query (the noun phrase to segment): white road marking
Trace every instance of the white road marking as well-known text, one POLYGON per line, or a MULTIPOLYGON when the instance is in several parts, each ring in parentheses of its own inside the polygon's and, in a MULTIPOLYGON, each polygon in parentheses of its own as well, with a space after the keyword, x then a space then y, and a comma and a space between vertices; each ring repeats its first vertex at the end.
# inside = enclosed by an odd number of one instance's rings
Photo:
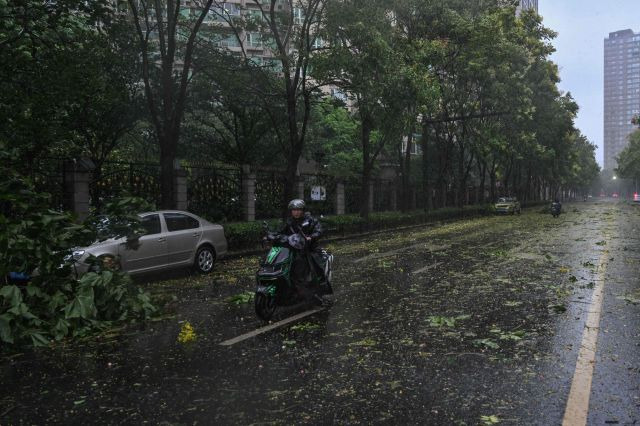
POLYGON ((426 266, 422 268, 412 272, 412 274, 419 274, 426 271, 436 267, 442 264, 444 262, 436 262, 436 263, 429 265, 426 266))
POLYGON ((260 328, 247 333, 225 341, 221 342, 220 345, 225 346, 229 346, 254 337, 267 332, 273 330, 282 326, 296 321, 324 310, 325 309, 321 307, 320 307, 307 311, 301 313, 277 322, 260 328))
POLYGON ((601 256, 597 279, 597 283, 592 295, 591 303, 588 309, 588 316, 586 321, 579 353, 563 420, 562 426, 585 426, 587 421, 592 380, 595 366, 595 360, 601 313, 604 295, 604 284, 608 253, 605 249, 601 256))

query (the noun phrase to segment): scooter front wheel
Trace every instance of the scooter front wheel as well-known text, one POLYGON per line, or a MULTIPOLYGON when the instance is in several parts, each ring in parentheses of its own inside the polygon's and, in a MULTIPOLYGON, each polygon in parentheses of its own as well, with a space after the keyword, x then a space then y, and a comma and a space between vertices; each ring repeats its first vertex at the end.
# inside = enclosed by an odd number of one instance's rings
POLYGON ((263 293, 255 293, 255 310, 258 317, 263 320, 266 321, 270 320, 274 313, 276 309, 276 301, 274 296, 267 295, 263 293))

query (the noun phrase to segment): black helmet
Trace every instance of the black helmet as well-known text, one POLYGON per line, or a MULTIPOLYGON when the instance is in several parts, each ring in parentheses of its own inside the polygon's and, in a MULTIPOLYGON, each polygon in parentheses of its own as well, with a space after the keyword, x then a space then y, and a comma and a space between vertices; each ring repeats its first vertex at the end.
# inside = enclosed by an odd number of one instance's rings
POLYGON ((288 210, 292 210, 297 209, 304 210, 305 206, 305 202, 301 199, 294 199, 290 201, 288 205, 288 210))

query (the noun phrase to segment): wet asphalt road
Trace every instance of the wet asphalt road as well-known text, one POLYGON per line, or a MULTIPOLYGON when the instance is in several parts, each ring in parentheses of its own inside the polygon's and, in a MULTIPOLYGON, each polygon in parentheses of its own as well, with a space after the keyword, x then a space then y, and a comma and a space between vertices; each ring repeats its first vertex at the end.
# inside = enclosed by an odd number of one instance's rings
POLYGON ((640 424, 640 207, 612 202, 568 204, 564 214, 555 219, 532 208, 520 216, 480 218, 331 244, 336 259, 334 277, 335 301, 329 310, 225 348, 218 343, 264 325, 255 318, 252 304, 229 298, 251 290, 257 258, 230 260, 218 265, 215 275, 207 277, 177 276, 170 280, 145 284, 171 314, 147 324, 109 332, 102 337, 48 350, 4 356, 0 361, 0 424, 87 423, 242 424, 529 424, 552 425, 562 422, 592 295, 598 279, 604 282, 604 295, 587 424, 640 424), (197 338, 189 343, 178 343, 177 337, 184 320, 193 325, 197 338))

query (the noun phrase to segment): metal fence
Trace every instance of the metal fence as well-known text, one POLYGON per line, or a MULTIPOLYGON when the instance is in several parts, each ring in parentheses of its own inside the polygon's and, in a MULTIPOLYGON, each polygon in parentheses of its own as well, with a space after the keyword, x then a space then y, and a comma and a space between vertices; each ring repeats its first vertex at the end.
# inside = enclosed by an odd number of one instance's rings
POLYGON ((362 197, 361 190, 361 181, 354 179, 349 179, 344 182, 345 202, 345 213, 350 214, 354 214, 360 212, 360 206, 362 197))
MULTIPOLYGON (((398 206, 398 190, 396 182, 392 180, 380 179, 373 179, 372 182, 373 187, 372 200, 373 212, 386 211, 392 210, 398 206)), ((359 213, 361 204, 364 198, 362 192, 362 184, 360 180, 356 179, 350 179, 345 182, 345 212, 348 214, 354 214, 359 213)))
MULTIPOLYGON (((245 207, 252 208, 243 205, 243 181, 247 180, 248 189, 252 183, 241 167, 208 164, 182 166, 186 174, 187 210, 212 220, 227 222, 244 220, 245 207)), ((161 200, 160 175, 160 165, 156 163, 116 162, 104 162, 100 170, 92 171, 89 186, 89 196, 92 206, 99 207, 106 199, 126 195, 138 196, 158 206, 161 200)), ((259 168, 253 172, 255 179, 254 207, 256 219, 276 218, 282 214, 284 198, 285 172, 277 169, 259 168)), ((300 176, 305 201, 313 215, 329 215, 337 213, 337 177, 325 174, 304 174, 300 176)), ((39 191, 51 194, 51 208, 64 209, 65 199, 65 159, 46 159, 32 165, 33 179, 39 191)), ((395 210, 400 204, 401 191, 394 180, 374 179, 371 203, 373 212, 395 210)), ((364 198, 360 180, 356 178, 343 181, 344 189, 345 214, 358 214, 364 198)), ((414 208, 424 206, 425 202, 422 192, 417 188, 413 191, 412 202, 414 208)))
POLYGON ((193 167, 183 167, 187 174, 187 181, 188 207, 189 211, 215 221, 238 221, 242 219, 242 207, 241 203, 242 187, 242 168, 215 168, 193 167))
POLYGON ((395 182, 390 180, 382 180, 376 179, 373 184, 374 186, 373 197, 373 211, 385 211, 394 210, 396 207, 397 188, 395 182))
POLYGON ((258 170, 256 173, 255 196, 255 201, 256 219, 264 219, 280 217, 283 208, 285 176, 283 172, 279 171, 263 170, 258 170))
POLYGON ((160 180, 160 166, 157 164, 149 163, 105 162, 99 172, 94 171, 92 179, 89 184, 91 204, 95 206, 101 205, 104 200, 115 197, 126 195, 136 196, 142 198, 155 205, 159 205, 161 199, 160 180))

